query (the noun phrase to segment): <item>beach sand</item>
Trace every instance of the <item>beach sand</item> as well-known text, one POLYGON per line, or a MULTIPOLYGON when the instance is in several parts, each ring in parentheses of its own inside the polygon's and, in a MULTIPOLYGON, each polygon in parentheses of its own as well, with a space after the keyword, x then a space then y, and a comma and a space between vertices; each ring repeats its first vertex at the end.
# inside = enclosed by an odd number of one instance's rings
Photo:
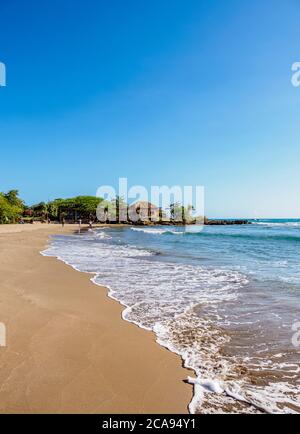
POLYGON ((6 347, 0 347, 0 413, 175 413, 187 413, 187 407, 192 397, 192 388, 183 382, 190 372, 182 367, 181 359, 157 344, 153 334, 121 320, 122 307, 115 301, 107 297, 107 290, 90 282, 90 275, 78 272, 55 258, 44 257, 38 253, 46 247, 48 235, 73 231, 77 228, 67 224, 63 230, 59 225, 10 225, 0 226, 0 320, 6 327, 6 347))

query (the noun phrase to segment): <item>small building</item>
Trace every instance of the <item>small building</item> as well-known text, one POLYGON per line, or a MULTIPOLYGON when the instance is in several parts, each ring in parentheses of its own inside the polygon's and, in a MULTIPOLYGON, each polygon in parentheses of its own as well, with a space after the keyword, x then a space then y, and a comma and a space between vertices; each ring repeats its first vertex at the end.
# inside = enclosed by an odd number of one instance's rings
POLYGON ((32 217, 34 213, 34 211, 32 209, 28 208, 29 209, 25 209, 23 213, 24 216, 27 217, 32 217))
POLYGON ((128 216, 130 221, 135 223, 142 222, 146 223, 149 222, 159 222, 160 218, 160 209, 156 206, 150 203, 151 202, 141 201, 137 201, 128 207, 128 216))

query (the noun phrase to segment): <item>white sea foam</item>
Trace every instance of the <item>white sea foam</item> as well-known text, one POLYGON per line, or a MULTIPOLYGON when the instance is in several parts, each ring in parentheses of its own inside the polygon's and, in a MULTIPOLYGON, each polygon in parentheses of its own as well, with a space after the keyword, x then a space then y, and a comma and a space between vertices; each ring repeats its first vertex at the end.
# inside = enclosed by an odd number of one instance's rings
POLYGON ((160 235, 167 234, 182 235, 185 233, 182 231, 178 231, 167 229, 162 229, 144 228, 136 228, 132 227, 131 230, 139 232, 143 232, 147 234, 154 235, 160 235))
POLYGON ((273 227, 300 227, 300 223, 299 221, 293 222, 294 221, 284 222, 268 222, 259 221, 255 222, 252 222, 253 225, 257 225, 273 227))

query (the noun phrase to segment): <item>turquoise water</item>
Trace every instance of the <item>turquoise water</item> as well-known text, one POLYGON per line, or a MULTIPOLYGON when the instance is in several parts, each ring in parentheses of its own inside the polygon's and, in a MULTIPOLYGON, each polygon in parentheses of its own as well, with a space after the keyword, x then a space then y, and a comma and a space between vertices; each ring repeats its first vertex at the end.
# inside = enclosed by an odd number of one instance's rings
POLYGON ((55 237, 46 254, 57 256, 81 271, 96 272, 94 282, 110 287, 110 296, 118 300, 126 307, 123 317, 141 327, 154 331, 160 344, 182 356, 185 365, 194 369, 198 380, 190 380, 194 388, 194 398, 190 405, 190 412, 242 412, 246 413, 267 412, 300 412, 299 390, 300 384, 299 348, 292 339, 295 334, 295 327, 300 320, 300 220, 260 220, 246 226, 207 226, 203 228, 161 227, 135 227, 100 229, 79 236, 55 237))
MULTIPOLYGON (((300 284, 300 220, 262 220, 246 226, 206 226, 197 233, 187 232, 178 226, 171 229, 164 227, 152 229, 148 228, 125 232, 121 239, 125 242, 132 243, 138 246, 150 248, 172 260, 183 261, 189 263, 204 264, 208 266, 227 266, 235 269, 239 269, 254 276, 260 280, 270 279, 293 284, 300 284)), ((299 285, 293 289, 298 290, 299 285)))

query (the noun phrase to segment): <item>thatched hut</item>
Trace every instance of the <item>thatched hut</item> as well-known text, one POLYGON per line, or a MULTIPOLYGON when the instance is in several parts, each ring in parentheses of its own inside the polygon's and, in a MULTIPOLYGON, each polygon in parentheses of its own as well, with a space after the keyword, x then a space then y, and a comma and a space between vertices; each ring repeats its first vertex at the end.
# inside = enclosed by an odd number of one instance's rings
POLYGON ((149 202, 143 201, 137 201, 128 207, 128 216, 130 221, 134 223, 140 223, 159 222, 160 218, 160 209, 156 206, 149 202))

